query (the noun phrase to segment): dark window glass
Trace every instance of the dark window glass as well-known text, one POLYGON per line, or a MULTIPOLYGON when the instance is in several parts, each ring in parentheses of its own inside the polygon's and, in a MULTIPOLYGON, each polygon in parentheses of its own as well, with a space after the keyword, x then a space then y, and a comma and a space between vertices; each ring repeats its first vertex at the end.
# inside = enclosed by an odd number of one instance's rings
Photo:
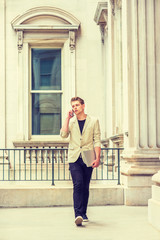
POLYGON ((32 90, 61 90, 61 49, 32 49, 32 90))
POLYGON ((32 96, 32 134, 35 135, 59 135, 60 128, 61 124, 61 94, 54 94, 48 93, 50 94, 44 93, 46 94, 37 93, 33 93, 32 96))
POLYGON ((31 50, 32 52, 32 82, 31 86, 32 86, 31 92, 32 96, 32 135, 59 135, 60 128, 61 124, 61 93, 56 92, 61 89, 61 49, 41 49, 35 48, 31 50), (36 89, 36 93, 32 92, 36 89), (45 90, 45 93, 42 92, 45 90), (55 89, 55 94, 54 92, 55 89))

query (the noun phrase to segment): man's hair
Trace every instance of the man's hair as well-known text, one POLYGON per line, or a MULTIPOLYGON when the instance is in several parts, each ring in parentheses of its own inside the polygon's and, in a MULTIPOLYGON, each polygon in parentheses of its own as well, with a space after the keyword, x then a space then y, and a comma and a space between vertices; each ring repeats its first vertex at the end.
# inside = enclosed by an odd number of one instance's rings
POLYGON ((72 97, 71 99, 71 103, 75 101, 79 101, 82 106, 84 104, 84 100, 82 98, 78 97, 72 97))

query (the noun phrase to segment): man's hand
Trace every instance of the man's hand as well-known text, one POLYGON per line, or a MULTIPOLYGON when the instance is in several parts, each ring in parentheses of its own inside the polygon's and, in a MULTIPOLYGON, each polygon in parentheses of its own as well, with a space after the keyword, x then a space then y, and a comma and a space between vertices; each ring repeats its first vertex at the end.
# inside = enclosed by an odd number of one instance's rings
POLYGON ((74 114, 73 110, 70 110, 67 115, 67 118, 70 119, 74 116, 74 114))
POLYGON ((92 164, 92 168, 94 168, 98 167, 100 163, 100 159, 96 159, 92 164))
POLYGON ((69 123, 70 119, 74 116, 74 114, 72 110, 70 110, 69 112, 68 110, 67 117, 65 120, 64 124, 61 129, 61 131, 63 131, 67 133, 68 133, 69 129, 69 123))
POLYGON ((96 159, 92 164, 92 168, 95 168, 99 166, 100 162, 100 158, 101 148, 99 147, 95 147, 96 159))

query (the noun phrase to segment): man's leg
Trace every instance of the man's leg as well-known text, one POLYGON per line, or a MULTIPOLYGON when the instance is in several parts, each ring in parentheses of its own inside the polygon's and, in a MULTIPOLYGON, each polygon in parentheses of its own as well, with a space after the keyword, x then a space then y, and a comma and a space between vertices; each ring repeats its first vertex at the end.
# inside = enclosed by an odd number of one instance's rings
POLYGON ((83 169, 81 163, 82 159, 78 159, 75 163, 70 163, 69 165, 72 178, 73 184, 73 199, 74 205, 75 217, 80 216, 82 216, 83 202, 83 183, 84 185, 83 169))
POLYGON ((83 187, 84 185, 83 190, 83 215, 86 215, 88 202, 89 196, 89 187, 92 174, 93 170, 93 168, 91 167, 86 167, 85 165, 84 170, 84 183, 83 187))

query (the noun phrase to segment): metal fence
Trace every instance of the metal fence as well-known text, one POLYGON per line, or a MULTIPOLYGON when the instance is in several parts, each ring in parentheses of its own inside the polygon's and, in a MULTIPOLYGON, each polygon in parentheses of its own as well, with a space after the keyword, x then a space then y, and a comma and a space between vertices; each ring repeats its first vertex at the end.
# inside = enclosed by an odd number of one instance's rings
MULTIPOLYGON (((51 181, 53 186, 55 183, 55 181, 66 181, 71 180, 69 169, 68 156, 68 148, 24 148, 22 149, 0 149, 0 181, 51 181)), ((117 181, 117 184, 120 184, 120 163, 122 148, 101 148, 101 157, 100 166, 94 169, 92 176, 92 180, 113 180, 117 181)))

